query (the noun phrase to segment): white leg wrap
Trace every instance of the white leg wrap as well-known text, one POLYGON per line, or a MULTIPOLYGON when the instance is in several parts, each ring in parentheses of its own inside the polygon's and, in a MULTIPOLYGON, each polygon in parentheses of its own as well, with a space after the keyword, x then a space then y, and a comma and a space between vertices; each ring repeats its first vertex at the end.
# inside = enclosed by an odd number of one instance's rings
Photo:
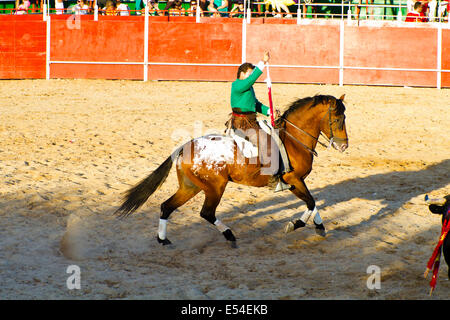
POLYGON ((228 227, 222 223, 219 219, 216 219, 215 223, 214 221, 214 224, 220 232, 223 232, 230 228, 228 227))
POLYGON ((307 208, 300 219, 302 221, 306 224, 310 217, 312 213, 312 211, 308 209, 307 208))
POLYGON ((161 240, 162 240, 166 239, 167 221, 166 219, 160 219, 159 222, 158 235, 161 240))
POLYGON ((314 216, 314 217, 313 221, 317 224, 322 224, 323 222, 322 218, 321 218, 319 213, 318 212, 317 208, 315 207, 312 213, 314 216))

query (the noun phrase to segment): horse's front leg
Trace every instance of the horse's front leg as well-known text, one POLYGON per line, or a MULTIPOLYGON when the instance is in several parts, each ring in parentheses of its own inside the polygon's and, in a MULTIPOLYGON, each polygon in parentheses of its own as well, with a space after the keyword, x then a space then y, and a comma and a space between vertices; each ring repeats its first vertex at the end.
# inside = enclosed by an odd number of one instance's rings
POLYGON ((306 203, 307 208, 300 218, 300 219, 289 221, 285 228, 285 233, 288 233, 305 226, 310 217, 313 216, 313 221, 315 225, 315 229, 316 233, 324 237, 325 237, 326 233, 324 225, 316 206, 315 201, 305 184, 303 179, 293 178, 286 177, 285 181, 291 185, 291 192, 306 203))

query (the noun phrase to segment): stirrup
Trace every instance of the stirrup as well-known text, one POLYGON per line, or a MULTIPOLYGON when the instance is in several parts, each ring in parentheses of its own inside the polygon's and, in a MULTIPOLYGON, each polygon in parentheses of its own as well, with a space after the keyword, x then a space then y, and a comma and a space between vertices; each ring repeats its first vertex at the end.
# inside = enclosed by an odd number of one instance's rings
POLYGON ((291 188, 291 186, 290 185, 285 183, 280 177, 278 181, 278 182, 274 191, 274 192, 278 192, 286 190, 291 188))

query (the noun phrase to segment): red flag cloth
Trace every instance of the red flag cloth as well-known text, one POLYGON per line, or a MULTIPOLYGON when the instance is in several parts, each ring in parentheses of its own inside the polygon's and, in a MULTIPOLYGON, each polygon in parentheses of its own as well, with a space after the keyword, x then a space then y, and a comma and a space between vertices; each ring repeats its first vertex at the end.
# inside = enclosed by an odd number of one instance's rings
POLYGON ((267 83, 269 99, 269 105, 271 120, 272 127, 274 127, 274 113, 273 106, 271 89, 272 85, 270 77, 269 68, 268 62, 267 64, 266 62, 267 68, 267 77, 265 81, 267 83))
POLYGON ((274 126, 274 117, 273 104, 272 100, 271 87, 268 87, 269 102, 271 117, 271 122, 273 128, 274 126))

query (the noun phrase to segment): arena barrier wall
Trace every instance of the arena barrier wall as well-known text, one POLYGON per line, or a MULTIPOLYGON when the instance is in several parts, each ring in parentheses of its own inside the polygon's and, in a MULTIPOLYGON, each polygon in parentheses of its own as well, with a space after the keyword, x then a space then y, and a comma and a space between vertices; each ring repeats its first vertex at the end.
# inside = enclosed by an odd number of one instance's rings
POLYGON ((204 18, 197 22, 195 17, 153 17, 135 16, 124 17, 51 15, 47 18, 39 15, 0 17, 0 78, 62 78, 164 80, 228 81, 235 80, 236 67, 244 61, 258 62, 264 49, 271 49, 271 77, 273 82, 409 86, 436 87, 450 87, 450 29, 447 23, 420 24, 399 22, 369 23, 357 25, 355 21, 337 20, 256 19, 204 18))
POLYGON ((38 16, 26 15, 18 17, 10 15, 2 15, 0 19, 0 79, 21 78, 45 78, 46 72, 46 25, 42 21, 42 16, 38 16))

